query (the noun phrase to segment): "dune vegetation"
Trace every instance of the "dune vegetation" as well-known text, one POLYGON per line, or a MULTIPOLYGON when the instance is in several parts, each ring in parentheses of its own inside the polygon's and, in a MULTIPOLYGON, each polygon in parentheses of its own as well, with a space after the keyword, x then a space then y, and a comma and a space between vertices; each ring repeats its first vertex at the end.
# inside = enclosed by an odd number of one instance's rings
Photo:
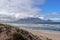
MULTIPOLYGON (((0 24, 0 40, 43 40, 36 35, 33 35, 33 34, 25 30, 21 29, 17 27, 12 26, 4 24, 0 24)), ((46 40, 52 40, 50 39, 46 38, 48 39, 46 40)))

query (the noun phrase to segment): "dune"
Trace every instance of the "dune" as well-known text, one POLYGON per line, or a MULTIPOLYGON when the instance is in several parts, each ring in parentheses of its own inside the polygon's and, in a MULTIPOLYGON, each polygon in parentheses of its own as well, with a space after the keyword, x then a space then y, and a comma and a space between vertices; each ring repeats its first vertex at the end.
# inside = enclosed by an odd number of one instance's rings
POLYGON ((12 26, 5 24, 0 24, 0 40, 50 40, 52 39, 44 38, 44 37, 40 35, 40 37, 35 34, 31 33, 34 31, 31 32, 27 30, 17 27, 12 26))

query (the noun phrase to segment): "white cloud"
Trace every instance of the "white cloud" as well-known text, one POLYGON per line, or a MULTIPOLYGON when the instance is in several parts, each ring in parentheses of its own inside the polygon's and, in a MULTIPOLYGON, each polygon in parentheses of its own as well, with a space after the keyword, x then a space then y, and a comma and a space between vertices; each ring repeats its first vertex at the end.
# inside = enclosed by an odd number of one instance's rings
POLYGON ((34 0, 0 0, 0 18, 7 18, 8 20, 8 16, 10 18, 15 18, 13 17, 19 18, 28 17, 29 16, 33 16, 40 11, 41 11, 41 9, 33 6, 36 4, 36 5, 40 4, 40 5, 44 3, 46 1, 44 0, 36 0, 38 1, 34 0))
POLYGON ((52 13, 48 13, 44 14, 44 13, 40 15, 47 18, 56 18, 60 17, 60 13, 58 12, 50 12, 52 13))
POLYGON ((60 13, 56 12, 52 12, 52 16, 60 16, 60 13))
POLYGON ((33 13, 37 11, 38 10, 40 9, 36 8, 32 8, 34 3, 34 1, 32 0, 9 0, 11 1, 7 0, 0 0, 0 10, 2 11, 13 12, 17 13, 26 12, 32 12, 33 13))
POLYGON ((44 17, 39 17, 40 19, 44 19, 44 17))
POLYGON ((47 0, 35 0, 36 4, 39 5, 45 4, 45 1, 47 0))
POLYGON ((60 18, 48 18, 54 21, 60 21, 60 18))

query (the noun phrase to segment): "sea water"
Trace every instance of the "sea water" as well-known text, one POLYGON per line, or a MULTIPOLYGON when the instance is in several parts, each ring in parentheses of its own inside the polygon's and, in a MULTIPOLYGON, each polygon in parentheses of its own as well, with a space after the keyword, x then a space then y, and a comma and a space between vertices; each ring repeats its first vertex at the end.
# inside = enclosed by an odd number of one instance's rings
POLYGON ((34 29, 41 30, 39 29, 48 30, 59 31, 60 31, 60 24, 21 24, 9 23, 11 25, 22 27, 33 29, 34 29))

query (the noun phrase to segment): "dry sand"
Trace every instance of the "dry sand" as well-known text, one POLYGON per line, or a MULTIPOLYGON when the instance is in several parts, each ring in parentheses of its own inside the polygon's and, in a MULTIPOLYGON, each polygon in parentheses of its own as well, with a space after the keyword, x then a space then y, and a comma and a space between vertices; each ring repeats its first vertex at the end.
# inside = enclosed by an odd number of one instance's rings
POLYGON ((60 40, 60 32, 58 31, 54 31, 42 30, 36 30, 25 28, 21 28, 24 29, 34 34, 35 35, 40 36, 38 37, 42 37, 42 39, 44 39, 48 38, 54 40, 60 40))

